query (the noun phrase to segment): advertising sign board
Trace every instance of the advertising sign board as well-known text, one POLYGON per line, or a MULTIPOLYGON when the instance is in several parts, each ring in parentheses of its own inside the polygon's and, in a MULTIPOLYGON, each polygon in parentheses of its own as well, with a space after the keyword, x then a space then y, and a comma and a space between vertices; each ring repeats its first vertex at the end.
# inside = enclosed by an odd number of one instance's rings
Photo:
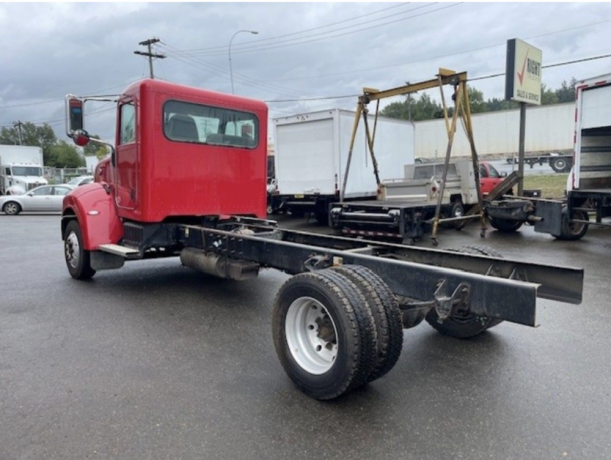
POLYGON ((506 76, 505 99, 537 105, 541 105, 541 81, 542 59, 542 51, 518 39, 510 39, 507 44, 506 76))

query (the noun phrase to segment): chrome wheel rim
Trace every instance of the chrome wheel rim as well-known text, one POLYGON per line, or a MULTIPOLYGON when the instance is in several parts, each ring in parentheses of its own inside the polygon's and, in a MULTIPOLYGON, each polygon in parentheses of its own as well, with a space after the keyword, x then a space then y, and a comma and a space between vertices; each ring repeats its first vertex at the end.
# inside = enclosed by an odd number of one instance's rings
POLYGON ((337 329, 326 308, 318 301, 309 297, 301 297, 292 302, 288 310, 285 325, 285 331, 289 349, 293 358, 302 369, 311 374, 320 375, 329 371, 334 364, 338 354, 337 335, 337 329))
POLYGON ((17 205, 14 203, 8 203, 5 207, 5 212, 8 214, 16 214, 17 210, 17 205))
POLYGON ((79 261, 79 251, 80 247, 78 239, 75 233, 71 232, 68 236, 65 241, 65 256, 68 263, 72 268, 77 268, 79 261))

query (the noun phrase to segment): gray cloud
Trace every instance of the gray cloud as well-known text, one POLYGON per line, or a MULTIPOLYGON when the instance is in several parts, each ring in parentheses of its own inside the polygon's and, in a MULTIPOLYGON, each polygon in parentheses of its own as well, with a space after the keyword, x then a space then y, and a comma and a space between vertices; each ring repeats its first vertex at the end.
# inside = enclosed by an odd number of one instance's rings
MULTIPOLYGON (((611 20, 611 7, 605 3, 441 3, 437 4, 357 3, 8 3, 0 4, 0 41, 5 45, 0 56, 0 127, 16 121, 50 122, 59 136, 63 131, 63 95, 118 93, 131 82, 149 75, 146 59, 132 52, 143 49, 137 42, 158 36, 164 43, 155 50, 168 56, 154 63, 157 78, 229 93, 231 88, 227 50, 231 37, 240 29, 258 30, 259 35, 239 34, 234 38, 232 49, 234 84, 238 94, 267 101, 358 94, 364 86, 386 88, 433 77, 439 67, 466 70, 472 78, 504 71, 506 40, 519 37, 542 49, 545 65, 610 52, 604 47, 609 22, 576 29, 581 25, 611 20)), ((584 78, 610 71, 609 59, 543 70, 545 85, 554 88, 572 77, 584 78)), ((333 107, 354 108, 356 98, 317 101, 269 102, 271 117, 333 107)), ((111 140, 114 130, 112 110, 92 114, 88 119, 89 130, 111 140)), ((473 82, 487 98, 503 96, 503 77, 473 82)))

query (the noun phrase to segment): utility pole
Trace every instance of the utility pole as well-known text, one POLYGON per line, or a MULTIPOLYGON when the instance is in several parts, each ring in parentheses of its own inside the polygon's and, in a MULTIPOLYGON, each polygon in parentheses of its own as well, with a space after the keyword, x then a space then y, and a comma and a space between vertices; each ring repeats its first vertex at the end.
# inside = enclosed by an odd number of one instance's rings
POLYGON ((150 78, 154 80, 153 65, 153 58, 163 59, 167 56, 160 54, 152 53, 152 45, 160 41, 161 40, 157 38, 153 38, 140 42, 139 45, 148 47, 148 52, 134 51, 134 54, 145 56, 149 58, 150 78))
POLYGON ((14 127, 16 127, 18 131, 19 143, 19 145, 22 145, 23 140, 22 139, 22 129, 23 123, 20 121, 18 121, 13 123, 14 127))

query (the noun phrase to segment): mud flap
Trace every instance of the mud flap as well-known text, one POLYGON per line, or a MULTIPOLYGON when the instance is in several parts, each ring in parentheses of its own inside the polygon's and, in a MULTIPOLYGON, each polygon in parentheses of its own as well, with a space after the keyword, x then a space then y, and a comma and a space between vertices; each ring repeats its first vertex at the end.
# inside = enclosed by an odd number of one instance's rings
POLYGON ((125 258, 121 256, 116 255, 105 252, 97 251, 92 251, 90 254, 90 264, 92 269, 96 271, 114 269, 122 268, 125 262, 125 258))
POLYGON ((535 215, 542 218, 540 221, 536 222, 534 228, 535 232, 543 233, 547 233, 557 237, 562 235, 562 202, 544 201, 537 202, 535 215))

